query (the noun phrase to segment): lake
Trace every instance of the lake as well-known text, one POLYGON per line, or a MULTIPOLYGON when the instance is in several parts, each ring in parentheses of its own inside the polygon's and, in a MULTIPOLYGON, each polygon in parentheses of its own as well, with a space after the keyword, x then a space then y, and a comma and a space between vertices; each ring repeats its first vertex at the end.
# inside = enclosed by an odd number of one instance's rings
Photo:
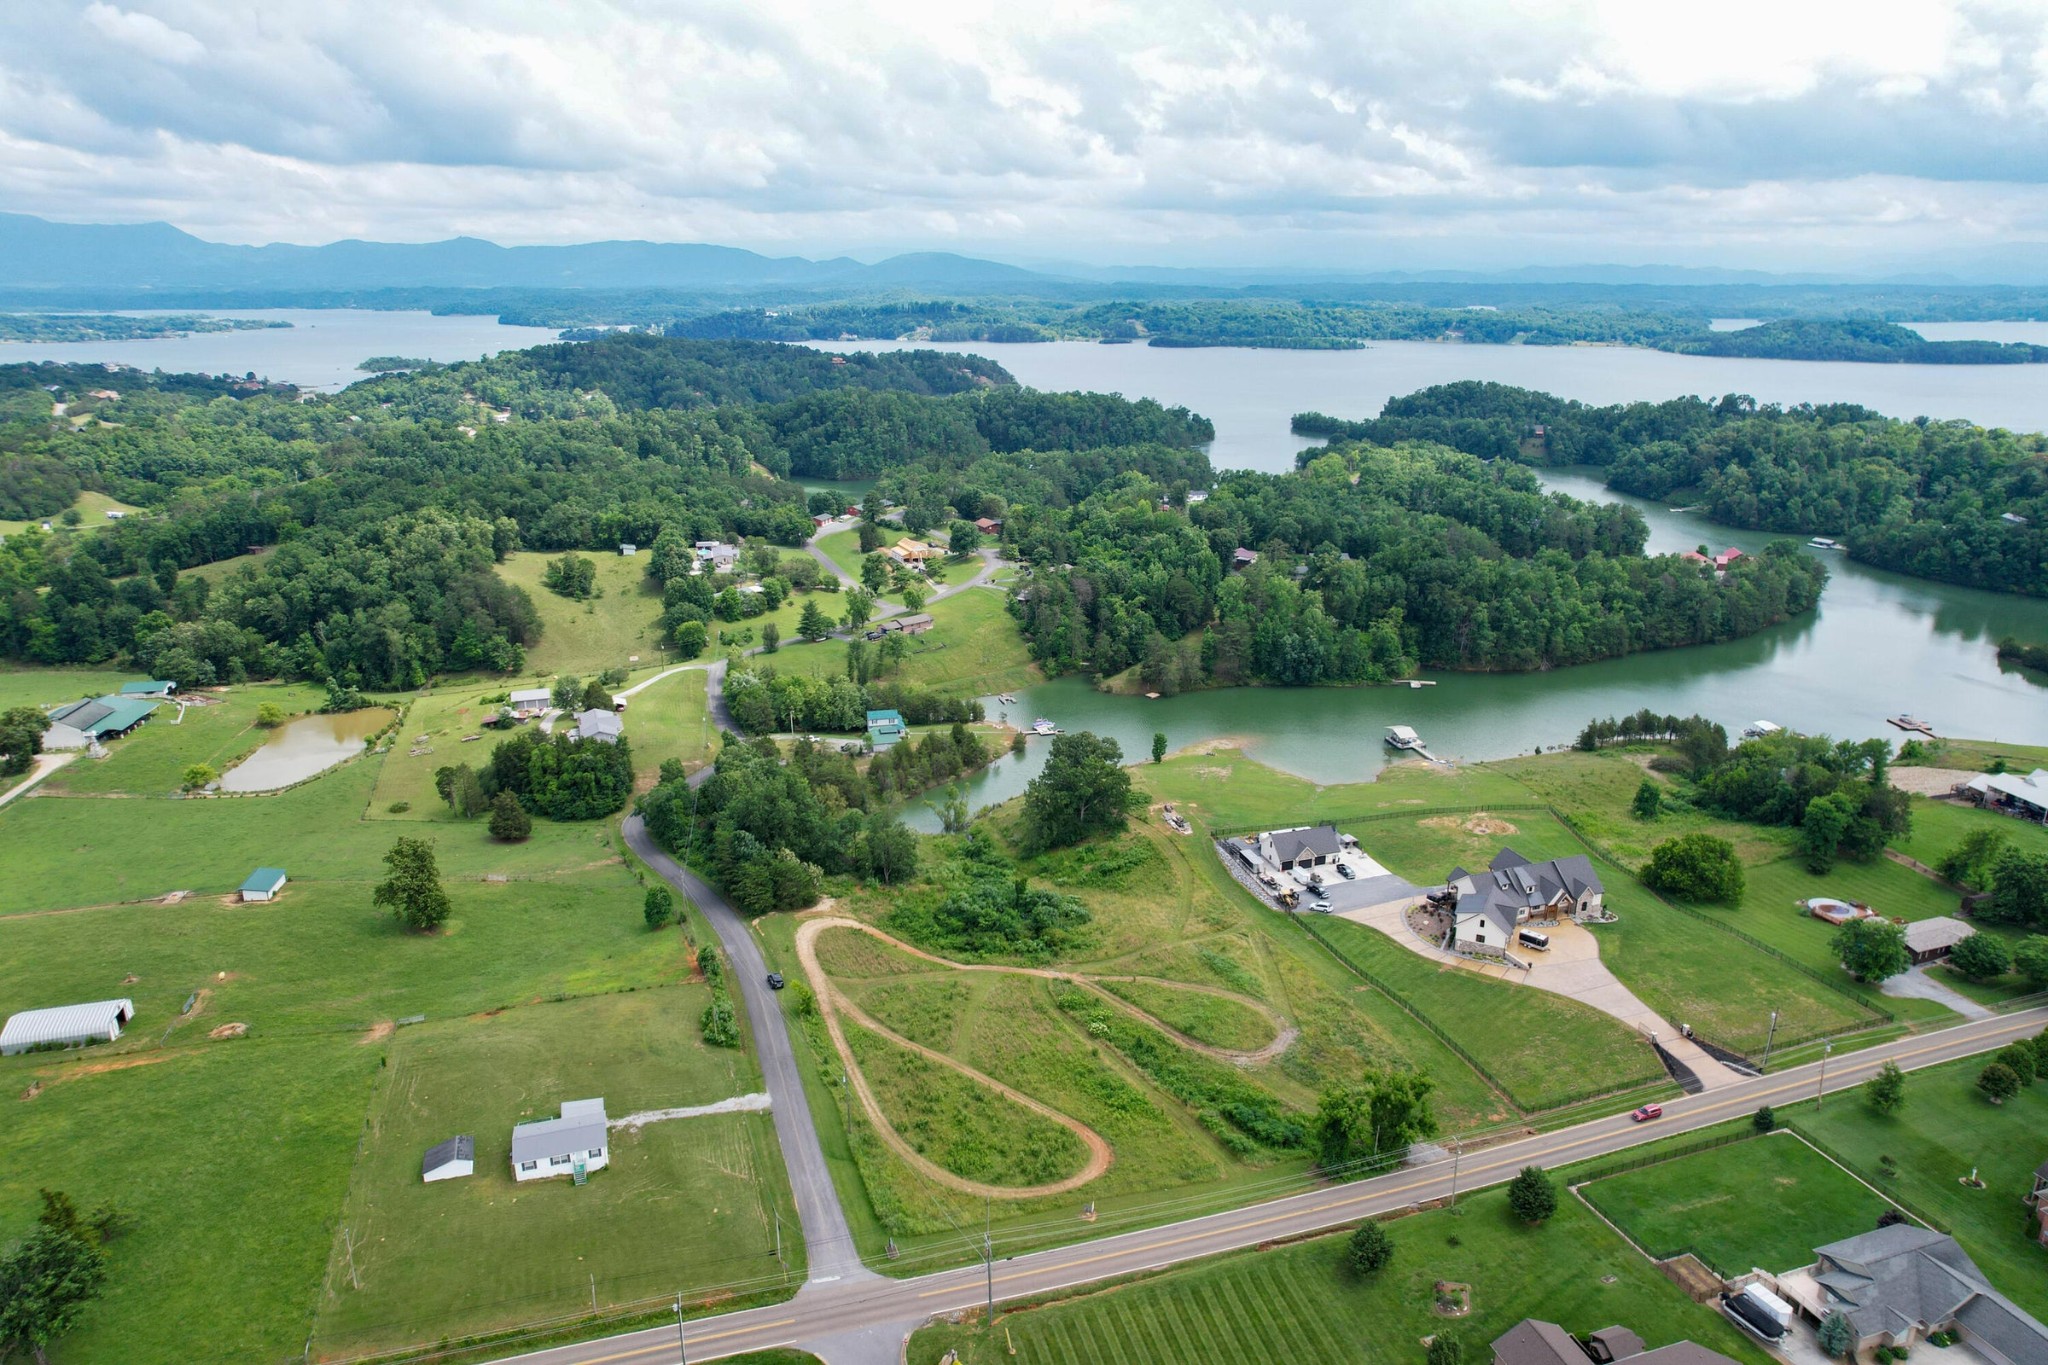
POLYGON ((305 780, 363 751, 365 741, 386 725, 395 713, 387 709, 373 708, 338 714, 314 714, 293 719, 273 730, 260 748, 222 776, 221 789, 231 792, 257 792, 274 790, 305 780))
POLYGON ((422 311, 258 309, 254 310, 148 310, 128 313, 132 316, 202 313, 214 317, 289 321, 292 328, 193 334, 181 337, 142 340, 56 343, 0 343, 0 364, 49 361, 65 363, 116 362, 145 370, 256 375, 308 389, 336 390, 367 376, 357 366, 373 356, 399 356, 448 362, 469 360, 558 340, 555 329, 503 326, 490 316, 438 316, 422 311))

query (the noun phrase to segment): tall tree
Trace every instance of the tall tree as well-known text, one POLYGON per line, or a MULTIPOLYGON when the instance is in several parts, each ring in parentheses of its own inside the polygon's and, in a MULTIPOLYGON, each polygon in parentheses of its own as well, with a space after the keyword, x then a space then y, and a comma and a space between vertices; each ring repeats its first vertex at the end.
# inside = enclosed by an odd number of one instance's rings
POLYGON ((1070 845, 1098 832, 1119 831, 1125 827, 1131 792, 1131 777, 1122 767, 1120 745, 1086 731, 1054 737, 1044 770, 1027 787, 1024 808, 1025 843, 1038 850, 1070 845))
POLYGON ((673 916, 673 896, 668 887, 657 885, 648 888, 643 901, 643 916, 649 930, 657 930, 668 924, 673 916))
POLYGON ((42 737, 49 723, 44 713, 35 706, 10 708, 0 715, 0 775, 20 775, 29 771, 42 748, 42 737))
POLYGON ((805 640, 814 642, 825 639, 831 632, 833 625, 815 597, 807 597, 800 613, 797 633, 805 640))
POLYGON ((418 931, 432 930, 444 922, 452 910, 451 901, 440 880, 432 841, 401 835, 383 858, 389 874, 373 891, 373 905, 391 909, 402 925, 418 931))
POLYGON ((86 1306, 102 1292, 107 1268, 106 1253, 78 1228, 57 1227, 41 1222, 0 1263, 0 1357, 24 1350, 33 1354, 39 1365, 47 1365, 47 1350, 52 1342, 73 1328, 86 1306))
POLYGON ((1905 1093, 1905 1077, 1896 1063, 1888 1060, 1865 1085, 1865 1095, 1872 1108, 1878 1113, 1888 1115, 1893 1113, 1903 1104, 1905 1093))
POLYGON ((1543 1222, 1555 1213, 1558 1197, 1555 1184, 1545 1171, 1535 1165, 1523 1168, 1509 1184, 1507 1194, 1510 1209, 1523 1221, 1532 1225, 1543 1222))
POLYGON ((488 832, 493 839, 503 842, 520 842, 531 836, 532 820, 511 791, 500 791, 492 801, 488 832))
POLYGON ((1438 1131, 1432 1103, 1433 1079, 1421 1072, 1367 1071, 1357 1084, 1327 1087, 1320 1096, 1314 1128, 1319 1163, 1328 1175, 1352 1177, 1370 1173, 1356 1168, 1386 1154, 1404 1152, 1409 1145, 1438 1131))
POLYGON ((1833 945, 1844 967, 1858 980, 1874 984, 1905 972, 1912 964, 1902 928, 1882 919, 1856 919, 1843 924, 1834 934, 1833 945))

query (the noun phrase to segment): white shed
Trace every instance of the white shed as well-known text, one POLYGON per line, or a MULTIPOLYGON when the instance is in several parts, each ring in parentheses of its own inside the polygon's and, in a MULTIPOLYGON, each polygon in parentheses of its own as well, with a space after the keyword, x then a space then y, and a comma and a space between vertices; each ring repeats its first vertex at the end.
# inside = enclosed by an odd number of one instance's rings
POLYGON ((11 1016, 0 1030, 0 1055, 11 1055, 46 1047, 74 1047, 118 1040, 124 1026, 133 1019, 135 1011, 131 999, 112 1000, 24 1011, 11 1016))
POLYGON ((460 1135, 446 1140, 430 1149, 422 1161, 422 1180, 428 1183, 454 1178, 468 1177, 474 1173, 474 1138, 469 1135, 460 1135))
POLYGON ((242 902, 262 903, 272 901, 288 880, 286 870, 279 868, 264 867, 255 869, 238 889, 242 902))
POLYGON ((563 1101, 559 1118, 519 1124, 513 1128, 511 1161, 516 1182, 601 1170, 608 1164, 608 1124, 603 1098, 563 1101))

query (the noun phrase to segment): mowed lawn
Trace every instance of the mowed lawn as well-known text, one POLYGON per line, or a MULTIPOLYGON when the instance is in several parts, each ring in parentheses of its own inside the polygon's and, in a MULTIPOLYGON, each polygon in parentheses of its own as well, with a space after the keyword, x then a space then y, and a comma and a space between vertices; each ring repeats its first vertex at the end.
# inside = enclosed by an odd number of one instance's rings
POLYGON ((23 706, 49 707, 90 697, 117 692, 121 684, 142 678, 140 672, 69 667, 49 668, 13 666, 0 670, 0 710, 23 706))
POLYGON ((2048 827, 1968 805, 1916 796, 1911 803, 1912 827, 1908 834, 1891 840, 1891 847, 1930 867, 1938 866, 1943 856, 1959 845, 1972 831, 1989 830, 2002 834, 2013 846, 2037 853, 2048 852, 2048 827))
MULTIPOLYGON (((927 607, 935 622, 930 632, 909 639, 911 651, 898 670, 877 680, 908 683, 952 694, 981 695, 1023 688, 1043 681, 1043 675, 1033 660, 1000 591, 978 588, 960 591, 927 607)), ((787 672, 819 677, 844 674, 847 642, 837 640, 791 645, 793 631, 785 628, 783 648, 775 656, 759 659, 787 672)), ((823 598, 829 609, 834 599, 823 598)))
POLYGON ((497 567, 501 579, 525 589, 541 617, 542 639, 528 650, 522 676, 550 677, 558 673, 575 673, 586 678, 607 668, 630 668, 636 654, 640 664, 656 663, 673 657, 657 627, 662 608, 660 588, 646 573, 651 557, 645 550, 631 557, 595 552, 586 555, 596 564, 596 584, 602 595, 581 602, 560 596, 541 585, 546 562, 561 556, 539 552, 515 552, 497 567))
POLYGON ((1390 1266, 1363 1282, 1343 1269, 1344 1236, 1233 1255, 1068 1300, 1004 1314, 992 1334, 978 1325, 927 1327, 913 1335, 906 1355, 910 1365, 936 1365, 947 1350, 957 1350, 964 1365, 1004 1365, 1013 1358, 1028 1362, 1087 1362, 1091 1365, 1237 1365, 1248 1360, 1296 1365, 1413 1365, 1423 1357, 1422 1338, 1447 1332, 1461 1340, 1466 1360, 1485 1359, 1487 1344, 1523 1317, 1536 1316, 1582 1334, 1615 1323, 1632 1327, 1653 1347, 1688 1339, 1750 1365, 1762 1365, 1766 1358, 1713 1310, 1693 1303, 1587 1210, 1567 1198, 1548 1222, 1532 1230, 1511 1218, 1499 1191, 1461 1199, 1459 1209, 1434 1211, 1386 1224, 1396 1249, 1390 1266), (1452 1322, 1433 1313, 1433 1285, 1443 1279, 1472 1286, 1472 1314, 1452 1322))
POLYGON ((2048 1084, 2035 1084, 2002 1105, 1993 1106, 1975 1089, 1975 1080, 1989 1059, 1982 1056, 1908 1073, 1904 1104, 1891 1116, 1877 1115, 1856 1095, 1833 1098, 1818 1112, 1804 1105, 1786 1117, 1871 1183, 1892 1194, 1956 1238, 1996 1286, 2036 1317, 2048 1321, 2048 1253, 2025 1234, 2026 1212, 2020 1200, 2032 1187, 2033 1170, 2048 1156, 2048 1084), (1980 1190, 1958 1183, 1974 1169, 1986 1185, 1980 1190), (1899 1175, 1886 1179, 1880 1157, 1894 1160, 1899 1175))
POLYGON ((348 1235, 334 1243, 314 1334, 316 1354, 350 1353, 504 1327, 588 1309, 593 1279, 600 1308, 667 1293, 779 1279, 773 1215, 782 1213, 791 1284, 802 1280, 801 1245, 768 1113, 748 1113, 673 1119, 611 1132, 611 1163, 578 1189, 567 1178, 516 1183, 510 1167, 511 1126, 555 1116, 564 1099, 602 1097, 614 1121, 636 1112, 708 1104, 760 1088, 748 1055, 703 1044, 696 1021, 708 997, 701 984, 521 1007, 487 1019, 457 1018, 403 1030, 377 1049, 388 1053, 341 1219, 348 1235), (476 1138, 474 1176, 426 1185, 420 1178, 421 1156, 433 1145, 458 1133, 476 1138))
MULTIPOLYGON (((304 1343, 380 1056, 349 1038, 328 1034, 202 1042, 122 1059, 8 1058, 0 1067, 6 1121, 0 1124, 0 1246, 29 1230, 42 1188, 62 1189, 83 1208, 109 1198, 133 1218, 133 1229, 109 1246, 111 1264, 104 1298, 90 1306, 54 1354, 62 1362, 296 1359, 304 1343), (123 1069, 95 1070, 112 1059, 135 1063, 123 1069), (19 1098, 40 1081, 34 1099, 19 1098)), ((136 1026, 154 1038, 166 1022, 153 1001, 136 1026)), ((0 953, 11 973, 19 960, 10 943, 0 953)), ((22 998, 7 988, 0 999, 22 998)))
POLYGON ((1660 1260, 1690 1251, 1726 1278, 1757 1268, 1778 1272, 1809 1264, 1815 1247, 1872 1229, 1891 1203, 1792 1133, 1780 1132, 1685 1156, 1589 1183, 1580 1192, 1651 1255, 1660 1260))

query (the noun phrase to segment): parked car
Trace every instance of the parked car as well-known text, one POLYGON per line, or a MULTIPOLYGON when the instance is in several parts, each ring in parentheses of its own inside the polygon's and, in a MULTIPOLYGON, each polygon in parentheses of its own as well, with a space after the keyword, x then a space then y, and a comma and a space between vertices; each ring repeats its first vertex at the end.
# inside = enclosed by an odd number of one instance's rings
POLYGON ((1332 903, 1327 899, 1319 899, 1311 904, 1310 909, 1315 912, 1322 913, 1330 913, 1333 909, 1332 903))
POLYGON ((1644 1105, 1633 1112, 1632 1120, 1639 1123, 1663 1117, 1662 1105, 1653 1103, 1644 1105))
POLYGON ((782 974, 775 972, 769 972, 766 977, 766 982, 772 990, 782 990, 786 983, 782 974))
POLYGON ((1345 879, 1355 879, 1357 875, 1356 871, 1348 864, 1339 862, 1336 866, 1338 873, 1345 879))
POLYGON ((885 632, 880 629, 867 631, 863 637, 869 641, 878 641, 884 638, 885 632))

